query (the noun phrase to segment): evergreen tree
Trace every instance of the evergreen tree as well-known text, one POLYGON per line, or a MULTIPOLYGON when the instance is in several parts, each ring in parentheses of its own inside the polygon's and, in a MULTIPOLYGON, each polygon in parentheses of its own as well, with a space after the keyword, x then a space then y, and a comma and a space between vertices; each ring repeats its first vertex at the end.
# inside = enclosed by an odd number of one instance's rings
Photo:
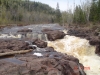
POLYGON ((61 24, 61 16, 62 18, 61 13, 59 8, 59 4, 57 2, 56 13, 56 22, 60 24, 61 24))
POLYGON ((18 23, 16 24, 21 23, 45 23, 54 22, 55 16, 55 9, 51 8, 49 5, 38 2, 33 1, 35 2, 28 0, 0 0, 0 24, 5 24, 10 23, 8 24, 13 23, 18 23))
POLYGON ((100 0, 98 2, 98 20, 100 23, 100 0))
POLYGON ((86 15, 84 11, 82 10, 81 6, 76 6, 74 13, 74 17, 73 22, 77 24, 82 24, 86 23, 86 15))
POLYGON ((97 0, 92 0, 92 4, 90 9, 90 13, 89 20, 93 22, 96 22, 98 19, 98 9, 97 4, 97 0))

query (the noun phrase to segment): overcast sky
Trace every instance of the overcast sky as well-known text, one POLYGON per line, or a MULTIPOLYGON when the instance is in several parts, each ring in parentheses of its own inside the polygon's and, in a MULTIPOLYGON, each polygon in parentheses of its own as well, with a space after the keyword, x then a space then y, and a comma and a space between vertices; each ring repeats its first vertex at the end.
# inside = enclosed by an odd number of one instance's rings
POLYGON ((67 11, 69 8, 72 9, 74 8, 74 3, 75 1, 75 5, 81 5, 82 2, 86 0, 31 0, 29 1, 34 1, 43 3, 47 4, 52 7, 55 8, 56 8, 57 4, 57 1, 59 3, 59 7, 61 11, 67 11))

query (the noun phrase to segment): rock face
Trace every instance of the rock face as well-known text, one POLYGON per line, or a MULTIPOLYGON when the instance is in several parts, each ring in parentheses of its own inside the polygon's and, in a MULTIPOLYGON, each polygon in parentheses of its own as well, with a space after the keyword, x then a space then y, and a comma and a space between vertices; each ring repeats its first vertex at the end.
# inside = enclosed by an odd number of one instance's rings
POLYGON ((31 43, 38 46, 36 47, 43 48, 47 47, 47 42, 45 42, 39 39, 36 39, 31 43))
POLYGON ((95 53, 99 55, 100 57, 100 44, 96 46, 96 48, 95 53))
MULTIPOLYGON (((35 49, 37 50, 34 50, 30 53, 22 54, 18 54, 16 55, 12 58, 1 59, 0 62, 0 75, 82 75, 84 72, 84 75, 85 75, 84 71, 83 66, 84 65, 80 64, 78 59, 72 56, 66 55, 68 54, 63 54, 55 51, 54 48, 50 47, 47 47, 47 43, 41 40, 37 39, 29 41, 14 39, 10 39, 12 40, 0 40, 0 53, 8 52, 13 51, 25 50, 30 49, 29 44, 30 46, 31 41, 33 45, 37 45, 41 50, 35 49), (41 56, 38 55, 41 54, 41 56), (81 67, 80 69, 78 68, 81 67)), ((63 38, 66 35, 62 32, 57 30, 49 30, 48 32, 48 30, 45 32, 48 36, 49 40, 53 41, 54 40, 63 38)))
POLYGON ((86 38, 87 37, 90 32, 91 34, 91 30, 83 29, 69 29, 68 34, 71 35, 79 37, 86 38))
POLYGON ((42 32, 47 34, 47 37, 49 41, 55 41, 56 39, 60 39, 64 38, 65 34, 64 32, 57 30, 45 29, 43 30, 42 31, 42 32))
POLYGON ((92 45, 96 46, 96 48, 95 53, 100 56, 100 40, 97 38, 93 38, 89 40, 90 45, 92 45))
POLYGON ((91 38, 93 39, 90 39, 89 43, 91 44, 89 45, 99 45, 100 44, 100 40, 95 38, 91 38))
POLYGON ((29 46, 29 44, 23 41, 12 39, 14 40, 0 40, 0 44, 1 42, 0 47, 0 53, 8 52, 13 51, 26 50, 30 49, 29 48, 28 44, 29 46))
POLYGON ((30 43, 32 42, 33 45, 37 45, 37 47, 42 48, 46 48, 47 46, 47 42, 41 41, 43 40, 35 39, 33 42, 32 41, 31 39, 31 42, 29 40, 29 43, 27 40, 27 43, 24 39, 23 41, 21 40, 15 39, 11 39, 7 40, 9 39, 6 40, 2 39, 4 40, 0 40, 0 44, 1 42, 0 47, 0 53, 2 53, 14 51, 27 50, 32 49, 36 49, 30 46, 32 44, 30 43))
POLYGON ((89 40, 89 44, 95 46, 96 46, 96 48, 95 53, 99 55, 100 55, 100 29, 99 31, 100 27, 94 27, 90 29, 91 28, 84 27, 80 27, 76 28, 78 27, 74 28, 74 26, 71 28, 69 28, 68 34, 71 35, 83 38, 87 38, 85 39, 89 40))
MULTIPOLYGON (((72 56, 64 55, 60 53, 56 52, 52 54, 52 53, 48 52, 48 56, 37 57, 37 56, 29 54, 27 55, 20 55, 15 57, 17 58, 13 59, 17 61, 17 62, 10 61, 3 59, 5 60, 0 60, 0 75, 20 75, 18 74, 23 75, 82 75, 80 74, 81 72, 85 74, 83 70, 83 65, 80 64, 78 59, 72 56), (81 71, 78 67, 80 66, 81 67, 81 71), (77 65, 78 63, 79 65, 77 65), (52 58, 51 56, 52 55, 52 58)), ((12 60, 11 58, 10 60, 12 60)))
POLYGON ((18 32, 32 32, 32 30, 30 29, 23 29, 21 30, 16 31, 18 32))

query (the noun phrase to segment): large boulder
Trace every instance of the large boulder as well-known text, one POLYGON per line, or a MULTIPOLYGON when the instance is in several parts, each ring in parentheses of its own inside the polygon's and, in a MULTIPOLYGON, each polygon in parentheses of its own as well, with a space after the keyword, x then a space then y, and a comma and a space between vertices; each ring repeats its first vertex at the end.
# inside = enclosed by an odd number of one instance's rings
POLYGON ((27 50, 29 49, 29 44, 23 41, 15 39, 10 39, 8 40, 0 40, 0 44, 1 42, 0 47, 0 53, 9 52, 14 51, 27 50))
POLYGON ((47 42, 45 42, 39 39, 36 39, 31 43, 38 46, 36 47, 43 48, 47 47, 47 42))
POLYGON ((89 40, 90 45, 99 45, 100 44, 100 40, 97 38, 93 38, 89 40))
POLYGON ((64 38, 65 34, 64 32, 57 30, 45 29, 41 31, 46 34, 47 34, 47 37, 49 41, 55 41, 56 39, 60 39, 64 38))

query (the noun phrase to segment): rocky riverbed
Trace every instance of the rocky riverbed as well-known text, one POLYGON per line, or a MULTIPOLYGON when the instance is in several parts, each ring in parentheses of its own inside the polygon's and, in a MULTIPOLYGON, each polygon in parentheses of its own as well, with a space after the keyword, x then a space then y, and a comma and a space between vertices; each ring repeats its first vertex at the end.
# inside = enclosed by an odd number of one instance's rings
POLYGON ((52 74, 59 75, 79 75, 83 74, 85 75, 84 68, 85 67, 81 64, 80 64, 78 59, 72 56, 65 54, 59 53, 61 52, 56 52, 53 47, 48 47, 47 45, 48 43, 42 40, 39 40, 41 39, 37 37, 39 37, 38 34, 30 37, 26 37, 28 32, 32 34, 33 31, 33 34, 37 32, 40 33, 42 32, 43 33, 47 35, 47 39, 51 41, 53 41, 57 39, 61 39, 64 38, 65 34, 61 31, 59 31, 60 26, 56 27, 54 25, 52 29, 52 26, 51 29, 46 29, 46 26, 44 26, 44 30, 42 27, 39 32, 38 28, 30 28, 33 26, 29 26, 29 28, 27 28, 23 27, 23 28, 14 27, 9 29, 10 28, 4 28, 4 30, 2 32, 0 42, 0 54, 6 54, 0 57, 0 71, 1 75, 54 75, 52 74), (32 49, 31 50, 33 51, 23 54, 19 54, 19 50, 20 51, 24 51, 32 49), (12 53, 11 56, 11 57, 5 55, 8 53, 12 53), (15 52, 16 50, 18 53, 14 54, 11 52, 15 52), (55 30, 54 28, 59 28, 55 30), (19 33, 20 35, 20 36, 18 35, 19 33), (36 36, 35 38, 33 37, 36 36), (5 34, 6 32, 6 36, 5 34))
POLYGON ((72 56, 70 56, 66 54, 62 54, 54 51, 54 52, 50 50, 50 51, 42 54, 43 53, 39 52, 38 51, 37 55, 35 55, 36 53, 33 52, 33 54, 29 53, 21 55, 22 54, 18 55, 17 55, 12 58, 0 59, 0 71, 1 75, 53 75, 51 74, 60 75, 81 75, 81 72, 85 74, 83 70, 83 68, 84 68, 82 64, 80 64, 78 59, 72 56), (39 56, 38 54, 41 53, 43 56, 39 56), (81 67, 81 70, 78 68, 81 67))
POLYGON ((59 53, 61 52, 57 52, 51 47, 47 47, 47 43, 37 39, 31 43, 34 45, 35 45, 34 47, 30 46, 30 44, 26 41, 19 40, 15 39, 11 39, 9 40, 1 40, 0 43, 1 41, 0 48, 0 54, 9 52, 11 53, 15 51, 17 51, 33 49, 31 52, 23 54, 17 54, 19 53, 13 54, 12 53, 12 57, 2 56, 0 58, 0 75, 53 75, 51 74, 60 75, 81 75, 82 72, 85 75, 84 68, 85 67, 81 64, 80 64, 78 59, 72 56, 65 54, 59 53), (37 46, 38 47, 34 48, 35 46, 37 46), (78 68, 81 67, 81 69, 78 68))
MULTIPOLYGON (((79 53, 80 57, 83 56, 81 51, 77 51, 80 50, 84 47, 85 47, 83 43, 82 46, 83 47, 80 46, 76 48, 74 49, 74 47, 73 43, 74 44, 79 45, 75 43, 79 43, 79 42, 80 39, 75 40, 78 42, 74 42, 74 40, 73 39, 70 40, 69 38, 69 42, 72 40, 71 46, 72 44, 73 46, 72 51, 73 49, 75 50, 75 51, 66 53, 66 48, 69 50, 72 48, 66 47, 64 47, 63 44, 65 44, 65 46, 68 46, 63 42, 67 42, 69 46, 70 46, 68 42, 68 37, 65 36, 67 35, 76 36, 79 37, 88 39, 90 44, 96 46, 96 48, 95 53, 99 55, 100 49, 100 43, 99 34, 94 32, 92 30, 84 28, 85 29, 71 27, 66 29, 66 28, 60 26, 55 24, 49 24, 47 25, 32 25, 21 27, 17 27, 5 28, 1 31, 0 42, 1 43, 0 46, 0 75, 87 75, 85 74, 90 75, 90 72, 89 74, 84 72, 85 69, 86 71, 86 66, 83 66, 84 63, 80 63, 80 58, 75 57, 75 55, 70 53, 72 53, 76 52, 75 54, 79 53), (66 32, 68 30, 67 34, 63 32, 64 28, 66 32), (50 43, 49 43, 50 41, 52 45, 50 47, 50 43), (62 42, 62 44, 60 40, 64 40, 62 42), (29 52, 25 52, 28 50, 30 50, 29 52), (10 56, 6 55, 10 53, 10 56), (59 49, 56 49, 60 48, 58 52, 57 50, 59 49), (58 47, 56 48, 55 49, 56 45, 58 47), (23 52, 18 52, 21 51, 23 52), (94 38, 96 39, 93 39, 94 38)), ((81 50, 83 50, 85 51, 85 48, 81 50)), ((87 53, 85 54, 88 54, 88 51, 86 51, 87 53)), ((90 66, 87 68, 90 69, 90 66)), ((83 41, 87 42, 86 40, 83 41)), ((90 45, 89 44, 89 49, 90 47, 90 45)), ((94 70, 93 68, 92 72, 94 70)), ((72 38, 74 38, 73 36, 72 38)), ((91 75, 93 75, 92 73, 91 75)))
POLYGON ((72 26, 74 27, 70 26, 69 29, 68 33, 69 35, 79 37, 84 38, 88 40, 89 40, 90 45, 96 46, 95 54, 96 52, 96 54, 100 55, 100 26, 96 26, 92 28, 86 27, 78 27, 72 26))

